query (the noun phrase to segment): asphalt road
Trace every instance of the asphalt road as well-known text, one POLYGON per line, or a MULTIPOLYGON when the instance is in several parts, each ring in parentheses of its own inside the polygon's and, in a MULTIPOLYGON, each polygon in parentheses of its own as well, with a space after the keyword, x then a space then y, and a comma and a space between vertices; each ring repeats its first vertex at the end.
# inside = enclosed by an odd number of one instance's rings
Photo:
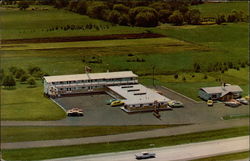
POLYGON ((153 161, 186 161, 201 158, 213 156, 233 153, 247 151, 249 150, 249 136, 245 136, 243 137, 239 137, 212 141, 197 143, 179 145, 160 148, 155 148, 143 150, 127 151, 125 152, 109 153, 93 155, 90 155, 74 157, 56 159, 48 160, 46 161, 69 161, 67 160, 76 161, 131 161, 136 160, 134 155, 143 151, 153 152, 156 153, 156 158, 148 159, 146 160, 153 161))

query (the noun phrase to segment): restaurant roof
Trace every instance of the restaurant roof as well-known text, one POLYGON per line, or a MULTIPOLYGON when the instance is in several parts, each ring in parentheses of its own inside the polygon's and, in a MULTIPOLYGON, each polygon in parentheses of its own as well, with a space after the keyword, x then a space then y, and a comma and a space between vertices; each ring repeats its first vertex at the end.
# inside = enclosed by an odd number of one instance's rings
POLYGON ((161 95, 155 91, 144 86, 140 84, 134 84, 136 85, 131 85, 113 86, 109 86, 110 89, 126 99, 125 101, 124 99, 125 104, 129 105, 132 104, 137 104, 154 103, 155 101, 162 102, 166 102, 171 100, 167 98, 166 97, 161 95))

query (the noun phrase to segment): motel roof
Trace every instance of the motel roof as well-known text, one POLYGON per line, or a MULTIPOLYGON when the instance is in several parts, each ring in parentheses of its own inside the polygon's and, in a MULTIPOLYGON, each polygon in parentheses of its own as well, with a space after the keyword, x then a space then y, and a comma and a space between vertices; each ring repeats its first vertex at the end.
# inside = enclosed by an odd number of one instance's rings
POLYGON ((71 75, 67 75, 51 76, 45 76, 44 78, 48 83, 52 82, 69 81, 87 80, 94 79, 109 79, 122 78, 139 77, 131 71, 122 71, 120 72, 114 72, 98 73, 80 74, 71 75))
POLYGON ((140 84, 136 84, 134 85, 130 85, 112 86, 107 87, 121 96, 127 100, 124 100, 125 104, 130 105, 137 104, 154 103, 155 101, 162 102, 166 102, 171 100, 167 98, 166 97, 159 94, 155 91, 144 86, 140 84))
POLYGON ((201 88, 201 90, 202 90, 209 94, 222 93, 222 95, 224 95, 230 92, 241 92, 243 91, 240 86, 236 85, 228 85, 224 86, 212 87, 201 88))

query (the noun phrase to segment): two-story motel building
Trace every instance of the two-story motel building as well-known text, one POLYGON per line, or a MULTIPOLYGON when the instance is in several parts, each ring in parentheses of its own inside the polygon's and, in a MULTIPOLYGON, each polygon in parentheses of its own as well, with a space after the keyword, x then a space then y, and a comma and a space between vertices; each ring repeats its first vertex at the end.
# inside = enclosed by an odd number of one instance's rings
POLYGON ((95 73, 91 73, 81 74, 69 75, 49 76, 45 76, 44 79, 44 94, 50 96, 57 96, 69 94, 88 93, 90 92, 101 91, 108 86, 117 85, 137 84, 138 82, 137 78, 138 76, 131 71, 122 71, 121 72, 117 72, 95 73))

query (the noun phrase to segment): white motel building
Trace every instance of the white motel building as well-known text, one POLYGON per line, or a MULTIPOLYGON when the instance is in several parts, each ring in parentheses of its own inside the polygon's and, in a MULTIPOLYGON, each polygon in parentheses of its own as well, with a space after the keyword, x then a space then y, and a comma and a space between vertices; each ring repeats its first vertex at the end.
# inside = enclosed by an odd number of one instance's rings
POLYGON ((120 72, 93 73, 81 74, 70 75, 48 76, 44 76, 44 94, 50 97, 58 97, 66 95, 75 94, 89 93, 98 92, 106 92, 110 91, 121 98, 125 102, 124 107, 121 107, 124 111, 129 112, 147 111, 154 110, 157 103, 157 107, 163 110, 168 108, 167 103, 169 99, 148 88, 147 88, 140 84, 138 84, 138 76, 131 71, 122 71, 120 72))

